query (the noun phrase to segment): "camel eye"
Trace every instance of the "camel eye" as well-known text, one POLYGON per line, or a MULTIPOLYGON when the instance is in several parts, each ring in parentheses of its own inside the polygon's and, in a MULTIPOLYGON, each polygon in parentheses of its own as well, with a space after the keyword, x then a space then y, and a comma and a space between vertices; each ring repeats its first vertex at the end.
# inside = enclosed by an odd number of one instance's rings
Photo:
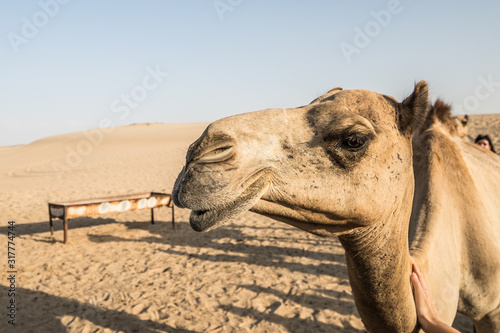
POLYGON ((357 135, 351 135, 344 139, 341 143, 342 148, 348 149, 351 150, 358 150, 362 148, 365 144, 367 140, 367 138, 363 136, 357 135))

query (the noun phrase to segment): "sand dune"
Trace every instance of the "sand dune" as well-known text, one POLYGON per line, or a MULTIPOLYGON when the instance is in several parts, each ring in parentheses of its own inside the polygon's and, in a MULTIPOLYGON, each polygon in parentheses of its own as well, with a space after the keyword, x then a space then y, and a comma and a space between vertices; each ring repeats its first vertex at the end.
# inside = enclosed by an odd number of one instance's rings
MULTIPOLYGON (((342 249, 337 240, 317 237, 252 213, 248 213, 224 227, 209 233, 196 233, 188 226, 188 210, 176 209, 177 228, 171 229, 169 208, 160 208, 156 214, 157 224, 151 225, 148 212, 140 211, 74 219, 69 222, 70 244, 62 244, 62 222, 56 221, 54 239, 49 236, 47 202, 154 191, 170 192, 176 177, 184 162, 186 149, 202 132, 207 124, 195 124, 144 124, 60 135, 39 140, 27 145, 0 147, 0 210, 3 221, 0 226, 2 245, 7 243, 8 220, 16 220, 16 298, 17 304, 16 325, 13 330, 3 315, 0 324, 1 331, 28 332, 364 332, 364 327, 355 308, 348 280, 342 249)), ((491 134, 500 150, 500 115, 471 116, 469 136, 474 137, 478 132, 491 134)), ((6 273, 1 274, 0 291, 3 310, 9 287, 6 273)), ((468 320, 460 317, 455 326, 464 332, 472 332, 468 320)), ((0 254, 6 263, 7 246, 1 246, 0 254)))

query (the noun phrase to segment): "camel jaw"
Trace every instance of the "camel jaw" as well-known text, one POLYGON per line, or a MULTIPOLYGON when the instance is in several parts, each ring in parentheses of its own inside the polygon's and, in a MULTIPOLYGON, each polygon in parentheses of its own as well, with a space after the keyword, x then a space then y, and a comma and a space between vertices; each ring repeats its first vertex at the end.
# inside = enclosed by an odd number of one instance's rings
POLYGON ((251 209, 267 190, 271 174, 264 172, 259 178, 248 186, 239 197, 232 201, 208 210, 192 210, 190 217, 190 224, 193 230, 200 232, 210 231, 219 227, 240 214, 251 209))
POLYGON ((305 231, 319 236, 328 237, 341 236, 361 226, 351 218, 341 216, 330 212, 313 211, 281 202, 274 202, 268 198, 261 198, 250 210, 254 212, 285 223, 305 231))

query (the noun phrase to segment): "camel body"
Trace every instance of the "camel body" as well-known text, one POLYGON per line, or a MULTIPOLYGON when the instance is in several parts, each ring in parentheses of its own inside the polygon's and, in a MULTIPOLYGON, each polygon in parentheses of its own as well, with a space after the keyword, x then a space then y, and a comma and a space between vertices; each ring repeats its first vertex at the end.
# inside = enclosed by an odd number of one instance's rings
POLYGON ((416 135, 413 140, 414 156, 415 192, 410 227, 410 253, 419 266, 423 267, 438 313, 444 321, 451 323, 455 316, 456 310, 472 319, 478 332, 500 332, 500 244, 497 240, 500 236, 500 157, 463 139, 463 127, 454 125, 451 121, 451 113, 449 107, 438 101, 429 115, 429 120, 434 116, 433 124, 425 126, 421 133, 416 135))
POLYGON ((447 108, 440 104, 428 113, 427 84, 420 81, 413 94, 400 103, 391 97, 363 90, 348 90, 334 89, 305 106, 294 109, 271 109, 224 118, 210 125, 188 151, 185 165, 174 186, 173 197, 176 205, 192 209, 190 224, 196 231, 206 231, 216 228, 240 213, 250 210, 322 236, 338 236, 346 252, 346 262, 357 309, 369 332, 414 332, 419 330, 409 277, 413 260, 417 263, 425 275, 440 318, 451 324, 457 310, 472 318, 478 332, 500 332, 500 265, 498 240, 500 236, 500 158, 460 139, 447 108))

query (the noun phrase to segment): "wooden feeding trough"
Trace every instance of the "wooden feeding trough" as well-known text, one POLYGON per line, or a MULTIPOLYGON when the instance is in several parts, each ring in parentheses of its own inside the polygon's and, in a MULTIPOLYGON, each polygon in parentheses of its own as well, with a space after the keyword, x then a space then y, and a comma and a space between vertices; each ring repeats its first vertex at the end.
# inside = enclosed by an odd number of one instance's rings
POLYGON ((159 207, 171 207, 172 211, 172 227, 175 228, 174 205, 170 194, 154 192, 142 193, 118 196, 62 202, 48 203, 51 235, 53 235, 53 218, 58 218, 63 220, 64 236, 64 243, 68 243, 68 220, 72 218, 129 211, 151 209, 151 223, 154 224, 154 213, 153 209, 159 207))

